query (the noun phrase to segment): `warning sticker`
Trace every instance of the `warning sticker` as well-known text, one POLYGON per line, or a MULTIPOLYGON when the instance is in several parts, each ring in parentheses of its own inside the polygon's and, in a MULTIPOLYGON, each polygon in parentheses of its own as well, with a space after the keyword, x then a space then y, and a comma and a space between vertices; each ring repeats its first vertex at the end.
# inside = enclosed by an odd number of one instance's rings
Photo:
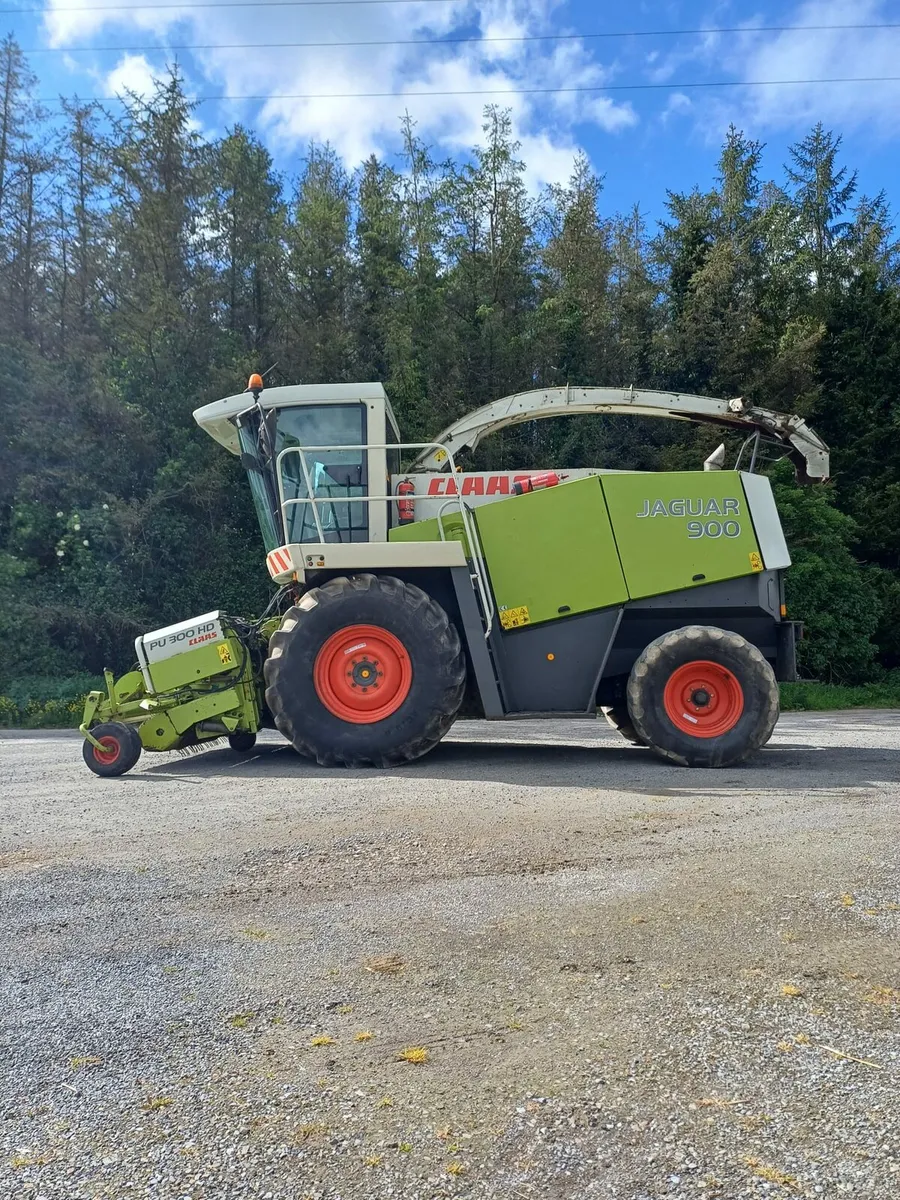
POLYGON ((508 608, 500 611, 499 615, 501 624, 504 629, 510 629, 524 626, 530 623, 529 610, 527 606, 518 606, 520 607, 508 608))
POLYGON ((223 665, 232 665, 233 661, 233 657, 231 653, 230 648, 227 644, 223 643, 217 647, 220 659, 223 665))
POLYGON ((752 572, 760 572, 764 570, 764 566, 762 558, 759 552, 750 552, 749 557, 750 567, 752 572))

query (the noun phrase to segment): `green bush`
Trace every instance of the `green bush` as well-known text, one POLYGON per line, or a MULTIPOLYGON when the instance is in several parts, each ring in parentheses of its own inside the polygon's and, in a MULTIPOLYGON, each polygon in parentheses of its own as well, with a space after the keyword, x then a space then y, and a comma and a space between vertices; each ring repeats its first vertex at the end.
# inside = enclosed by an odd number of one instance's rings
POLYGON ((882 571, 856 562, 850 549, 857 531, 853 520, 835 508, 829 488, 796 486, 784 464, 772 472, 773 487, 793 565, 786 575, 786 592, 789 617, 805 623, 805 636, 798 646, 798 661, 802 674, 831 683, 846 685, 866 684, 879 676, 883 670, 875 660, 874 636, 883 619, 888 596, 882 584, 882 571))
POLYGON ((104 678, 85 673, 79 673, 65 677, 37 675, 8 680, 2 688, 3 693, 15 702, 18 706, 23 707, 31 700, 43 702, 50 701, 70 701, 83 697, 92 690, 105 690, 104 678))
POLYGON ((39 728, 76 728, 80 723, 87 692, 103 687, 103 681, 88 674, 79 674, 66 678, 38 676, 10 681, 4 689, 6 695, 0 695, 0 727, 39 728))

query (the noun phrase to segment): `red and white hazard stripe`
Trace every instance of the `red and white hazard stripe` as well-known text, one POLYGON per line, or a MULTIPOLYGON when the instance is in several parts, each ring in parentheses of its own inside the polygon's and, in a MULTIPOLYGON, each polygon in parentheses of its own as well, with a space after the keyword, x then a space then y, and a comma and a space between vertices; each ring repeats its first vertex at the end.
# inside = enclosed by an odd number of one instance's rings
POLYGON ((277 579, 280 576, 292 573, 293 569, 293 561, 288 547, 280 547, 270 552, 267 556, 267 564, 269 572, 273 579, 277 579))

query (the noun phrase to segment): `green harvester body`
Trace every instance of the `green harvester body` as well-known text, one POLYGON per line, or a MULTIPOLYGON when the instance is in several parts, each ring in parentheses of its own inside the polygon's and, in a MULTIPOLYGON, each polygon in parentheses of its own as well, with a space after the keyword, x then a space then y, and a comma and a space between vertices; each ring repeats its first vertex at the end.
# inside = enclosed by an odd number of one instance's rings
MULTIPOLYGON (((99 773, 119 773, 113 749, 117 728, 130 725, 131 752, 190 749, 227 736, 235 749, 248 749, 261 727, 276 724, 300 751, 326 762, 390 764, 418 756, 440 739, 461 707, 464 690, 454 685, 436 736, 383 750, 371 738, 372 695, 393 670, 397 687, 413 687, 417 671, 465 672, 466 711, 493 719, 530 715, 596 715, 599 706, 627 736, 633 702, 625 688, 645 650, 670 631, 704 627, 747 648, 749 679, 758 666, 769 673, 760 685, 770 704, 774 680, 794 678, 796 625, 785 619, 783 575, 790 562, 768 479, 752 470, 758 447, 754 443, 750 471, 722 470, 723 447, 700 470, 659 473, 590 470, 492 475, 458 473, 451 452, 506 424, 568 412, 613 411, 741 424, 781 440, 801 471, 827 478, 828 449, 800 419, 748 408, 738 401, 594 389, 524 393, 468 415, 433 443, 403 446, 388 401, 379 384, 275 388, 262 402, 260 380, 252 392, 208 405, 194 414, 201 426, 238 458, 248 474, 266 548, 269 573, 280 588, 265 618, 254 623, 215 612, 137 638, 138 668, 89 695, 81 728, 88 765, 99 773), (429 646, 416 650, 417 667, 398 638, 408 619, 383 608, 386 596, 432 604, 429 629, 450 622, 465 662, 428 667, 429 646), (312 621, 319 600, 343 604, 346 590, 346 651, 331 651, 330 618, 312 621), (316 627, 323 640, 279 663, 292 638, 316 627), (380 660, 365 659, 367 639, 377 634, 380 660), (418 452, 406 475, 400 458, 418 452), (327 733, 304 731, 309 718, 327 733), (291 699, 295 686, 306 708, 291 699)), ((667 704, 698 725, 725 674, 694 682, 667 704)), ((375 716, 390 742, 393 708, 375 716)))

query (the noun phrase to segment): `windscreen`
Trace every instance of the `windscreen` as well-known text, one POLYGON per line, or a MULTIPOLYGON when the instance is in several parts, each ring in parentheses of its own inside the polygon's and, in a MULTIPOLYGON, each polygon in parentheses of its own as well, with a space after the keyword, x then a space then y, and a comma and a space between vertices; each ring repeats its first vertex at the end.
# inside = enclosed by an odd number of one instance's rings
POLYGON ((302 501, 285 507, 287 542, 366 542, 368 538, 368 505, 353 499, 367 495, 366 415, 364 404, 326 404, 277 409, 276 455, 289 447, 304 447, 304 453, 288 453, 281 459, 281 475, 284 499, 302 501), (305 447, 352 446, 361 448, 346 450, 309 450, 305 447), (309 499, 315 497, 315 511, 309 499))

